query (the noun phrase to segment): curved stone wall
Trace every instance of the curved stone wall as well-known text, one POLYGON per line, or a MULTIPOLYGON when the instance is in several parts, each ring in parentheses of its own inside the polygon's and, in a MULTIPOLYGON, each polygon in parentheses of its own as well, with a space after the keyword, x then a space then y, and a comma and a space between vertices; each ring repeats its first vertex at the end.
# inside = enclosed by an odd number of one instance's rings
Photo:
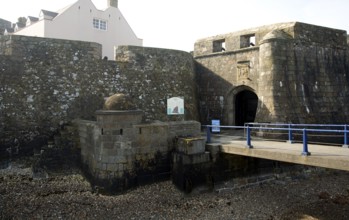
POLYGON ((9 148, 17 143, 22 150, 33 145, 44 144, 62 127, 77 118, 84 119, 94 119, 95 111, 103 108, 104 99, 116 93, 123 93, 130 96, 137 109, 145 111, 145 121, 162 120, 160 121, 194 120, 198 118, 194 64, 192 56, 186 52, 161 49, 123 46, 117 50, 117 62, 101 60, 101 45, 94 43, 19 36, 1 36, 0 41, 0 149, 9 148), (166 99, 174 96, 185 97, 185 116, 168 116, 166 112, 166 99))

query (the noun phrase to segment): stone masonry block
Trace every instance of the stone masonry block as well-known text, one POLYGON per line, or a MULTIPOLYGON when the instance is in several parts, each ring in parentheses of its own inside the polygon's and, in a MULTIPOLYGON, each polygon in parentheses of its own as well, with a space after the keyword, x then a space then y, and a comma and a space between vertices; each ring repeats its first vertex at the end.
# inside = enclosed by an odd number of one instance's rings
POLYGON ((112 142, 107 141, 103 141, 102 143, 102 147, 106 149, 113 149, 114 147, 114 143, 112 142))
POLYGON ((98 172, 98 178, 101 179, 108 179, 108 173, 109 172, 105 171, 102 170, 98 172))
POLYGON ((182 163, 182 165, 189 165, 206 163, 210 162, 210 153, 208 152, 204 152, 204 153, 192 155, 188 155, 179 153, 175 153, 173 157, 174 164, 175 163, 182 163))
POLYGON ((127 163, 127 158, 124 156, 116 156, 114 159, 115 163, 122 164, 127 163))
POLYGON ((119 169, 119 165, 114 163, 110 164, 107 164, 107 170, 110 171, 117 172, 119 169))
POLYGON ((115 157, 113 154, 112 156, 108 156, 108 163, 114 163, 115 161, 115 157))
POLYGON ((123 172, 124 170, 124 165, 122 164, 118 164, 118 170, 123 172))
POLYGON ((179 138, 178 143, 177 150, 182 153, 189 155, 204 153, 205 151, 205 139, 200 137, 201 138, 179 138))
POLYGON ((123 176, 123 172, 119 172, 121 171, 117 172, 114 172, 114 177, 117 178, 121 178, 123 176))
POLYGON ((99 162, 104 163, 108 163, 109 161, 109 159, 107 155, 101 155, 99 162))
POLYGON ((210 161, 210 154, 209 152, 205 152, 205 153, 198 155, 199 156, 193 155, 193 164, 206 163, 210 161))

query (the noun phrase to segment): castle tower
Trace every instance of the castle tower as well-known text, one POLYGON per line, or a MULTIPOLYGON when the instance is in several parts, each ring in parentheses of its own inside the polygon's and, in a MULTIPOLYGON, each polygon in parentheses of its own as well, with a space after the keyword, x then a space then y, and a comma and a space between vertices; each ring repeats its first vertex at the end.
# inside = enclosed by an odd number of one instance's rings
POLYGON ((113 7, 118 8, 118 0, 108 0, 108 7, 113 7))

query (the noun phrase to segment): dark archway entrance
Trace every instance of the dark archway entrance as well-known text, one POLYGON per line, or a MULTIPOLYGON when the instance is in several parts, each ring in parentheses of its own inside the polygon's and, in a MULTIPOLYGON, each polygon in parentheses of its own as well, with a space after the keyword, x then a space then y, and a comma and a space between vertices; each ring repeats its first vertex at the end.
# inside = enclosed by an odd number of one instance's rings
POLYGON ((242 126, 247 122, 254 122, 256 114, 258 103, 258 97, 255 93, 248 90, 244 90, 236 94, 235 99, 235 125, 238 126, 242 126))

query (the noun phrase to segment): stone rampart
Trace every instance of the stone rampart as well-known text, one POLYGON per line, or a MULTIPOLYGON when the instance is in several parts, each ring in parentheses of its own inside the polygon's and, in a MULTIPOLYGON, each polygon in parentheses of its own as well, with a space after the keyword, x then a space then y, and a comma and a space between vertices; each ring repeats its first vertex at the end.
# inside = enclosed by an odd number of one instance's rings
POLYGON ((0 36, 0 149, 8 148, 18 144, 21 152, 28 147, 28 152, 32 152, 30 146, 44 144, 66 124, 77 118, 90 120, 95 118, 94 112, 98 109, 102 109, 105 98, 117 93, 123 93, 131 97, 136 108, 144 111, 145 121, 162 120, 160 121, 194 120, 198 118, 194 64, 192 56, 185 52, 162 49, 131 47, 122 47, 117 50, 117 62, 101 60, 101 45, 94 43, 19 36, 0 36), (174 96, 185 97, 185 116, 168 116, 166 110, 166 99, 174 96), (131 55, 127 60, 123 59, 126 53, 131 55))

